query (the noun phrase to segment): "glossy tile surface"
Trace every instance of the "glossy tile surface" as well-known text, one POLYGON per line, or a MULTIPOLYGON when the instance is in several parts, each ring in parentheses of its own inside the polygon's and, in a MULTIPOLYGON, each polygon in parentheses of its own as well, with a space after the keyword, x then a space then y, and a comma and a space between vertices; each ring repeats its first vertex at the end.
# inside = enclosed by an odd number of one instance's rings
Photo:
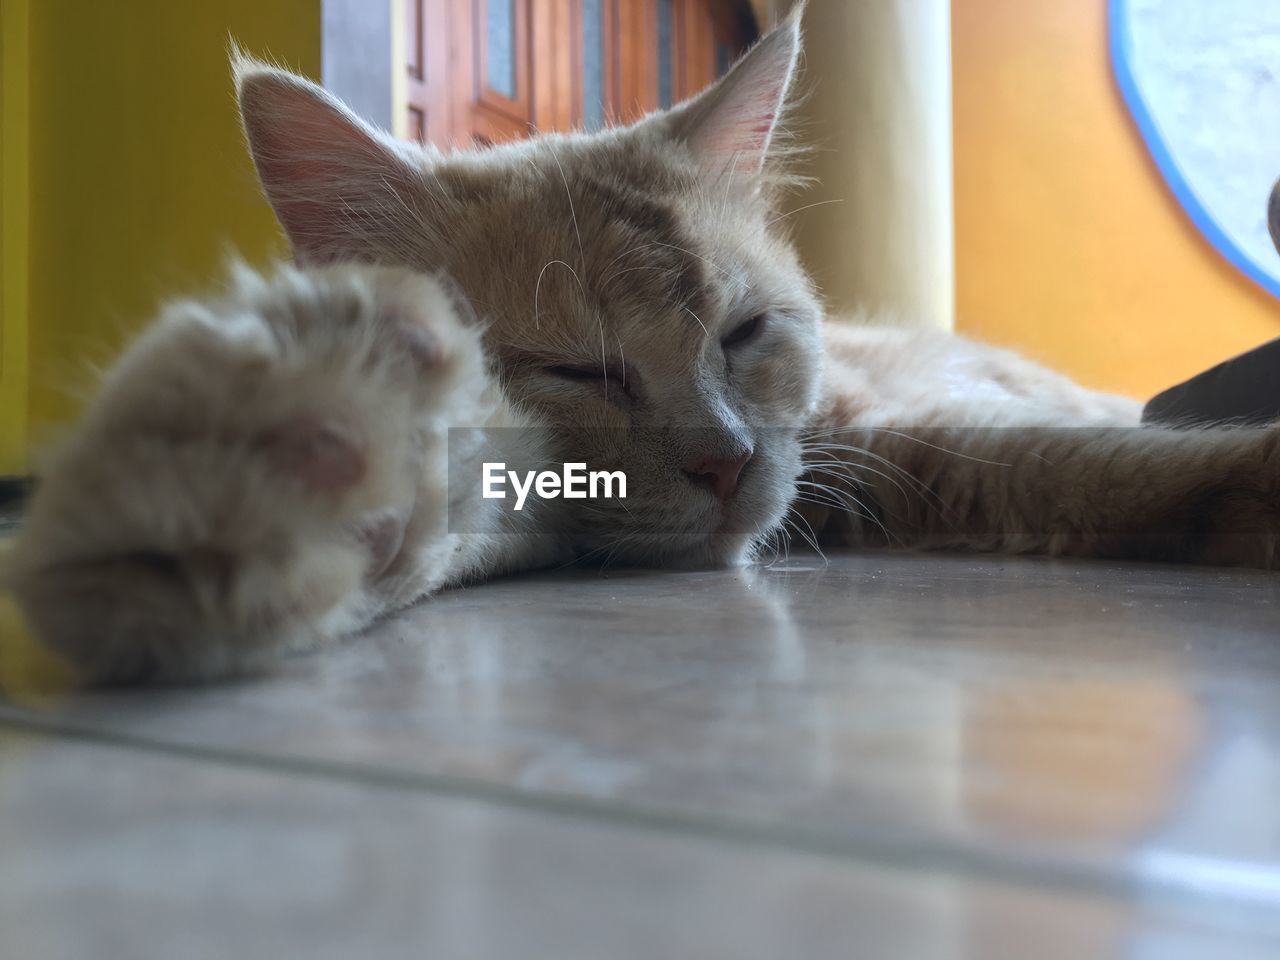
POLYGON ((807 958, 1045 958, 1227 954, 1237 960, 1271 957, 1269 940, 1239 926, 1074 892, 1053 895, 972 878, 892 871, 777 849, 597 824, 403 790, 289 775, 119 749, 0 736, 6 759, 0 774, 0 943, 6 956, 106 960, 245 957, 369 958, 423 956, 434 960, 504 958, 807 958))
POLYGON ((107 737, 136 753, 157 748, 195 751, 208 762, 250 762, 279 775, 351 780, 534 816, 567 818, 584 829, 695 837, 736 850, 764 846, 779 856, 809 857, 941 883, 1033 888, 1048 903, 1084 898, 1126 915, 1141 905, 1264 938, 1280 934, 1280 580, 1257 572, 947 556, 839 556, 747 571, 678 574, 570 572, 510 580, 443 595, 341 648, 288 662, 270 678, 211 689, 44 698, 26 691, 0 707, 0 723, 107 737))

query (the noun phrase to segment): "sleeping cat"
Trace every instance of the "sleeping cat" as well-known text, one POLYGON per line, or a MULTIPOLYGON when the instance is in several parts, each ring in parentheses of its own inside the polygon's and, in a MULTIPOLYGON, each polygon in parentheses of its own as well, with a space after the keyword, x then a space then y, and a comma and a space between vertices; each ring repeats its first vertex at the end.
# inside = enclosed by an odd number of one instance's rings
POLYGON ((667 566, 747 563, 794 535, 817 544, 947 547, 1276 566, 1280 522, 1280 434, 1273 430, 1141 431, 1133 402, 1091 392, 1009 353, 950 336, 828 323, 777 212, 789 150, 778 133, 800 48, 795 19, 763 39, 720 83, 691 101, 627 127, 447 154, 393 140, 363 123, 323 90, 294 75, 241 57, 235 70, 244 128, 264 189, 293 245, 296 261, 265 278, 239 267, 223 299, 174 303, 106 375, 97 399, 45 471, 14 557, 13 586, 35 632, 95 681, 200 678, 240 671, 276 654, 358 631, 377 617, 453 584, 580 559, 667 566), (571 461, 627 472, 626 500, 534 501, 522 512, 482 495, 481 465, 496 459, 529 470, 571 461))

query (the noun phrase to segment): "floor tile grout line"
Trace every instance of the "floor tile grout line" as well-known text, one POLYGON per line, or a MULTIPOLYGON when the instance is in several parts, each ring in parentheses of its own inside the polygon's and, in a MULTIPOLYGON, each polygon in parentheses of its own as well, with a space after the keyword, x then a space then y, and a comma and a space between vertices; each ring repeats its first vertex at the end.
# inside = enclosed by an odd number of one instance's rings
POLYGON ((1085 864, 1033 863, 934 840, 921 844, 843 832, 784 828, 772 823, 720 817, 566 794, 528 792, 484 781, 295 756, 284 756, 175 742, 31 717, 0 713, 0 728, 58 740, 71 740, 153 755, 338 784, 399 791, 437 798, 474 801, 492 807, 544 815, 558 819, 714 842, 736 848, 755 848, 815 856, 855 866, 947 874, 955 877, 1094 897, 1131 899, 1213 909, 1256 909, 1263 904, 1212 895, 1167 878, 1154 882, 1128 875, 1116 875, 1085 864))

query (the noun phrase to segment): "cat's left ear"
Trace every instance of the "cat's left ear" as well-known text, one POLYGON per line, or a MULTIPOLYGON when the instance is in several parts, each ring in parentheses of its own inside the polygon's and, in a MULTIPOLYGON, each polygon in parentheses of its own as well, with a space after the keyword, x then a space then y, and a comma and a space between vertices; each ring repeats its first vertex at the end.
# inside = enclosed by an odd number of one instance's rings
POLYGON ((323 263, 341 259, 364 259, 400 239, 415 226, 408 217, 420 173, 405 152, 407 148, 363 121, 330 94, 308 80, 245 56, 233 48, 232 61, 242 122, 259 178, 300 262, 323 263))
POLYGON ((760 40, 718 83, 666 116, 675 138, 686 143, 704 170, 713 177, 733 171, 756 174, 762 170, 769 157, 776 130, 790 93, 801 49, 800 18, 804 4, 800 2, 785 23, 760 40))

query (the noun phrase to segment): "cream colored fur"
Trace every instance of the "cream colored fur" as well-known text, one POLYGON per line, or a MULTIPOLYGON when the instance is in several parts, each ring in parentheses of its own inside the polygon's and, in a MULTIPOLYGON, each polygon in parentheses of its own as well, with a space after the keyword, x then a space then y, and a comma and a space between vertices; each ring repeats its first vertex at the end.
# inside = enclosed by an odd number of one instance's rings
POLYGON ((799 50, 799 24, 794 20, 766 39, 715 88, 671 112, 600 134, 559 135, 450 155, 390 140, 308 81, 248 59, 236 64, 247 138, 266 191, 293 243, 297 262, 265 278, 238 268, 224 298, 173 305, 121 358, 72 436, 45 468, 10 575, 34 630, 96 681, 201 678, 250 668, 279 653, 357 632, 374 619, 451 584, 575 559, 662 565, 739 564, 784 548, 788 535, 822 542, 1074 553, 1276 566, 1280 467, 1275 430, 1140 431, 1132 402, 1091 392, 1010 353, 947 336, 827 322, 777 213, 787 146, 776 136, 799 50), (480 498, 479 463, 493 454, 486 435, 456 428, 506 428, 502 454, 524 468, 573 460, 628 472, 632 496, 575 510, 544 503, 517 517, 480 498), (698 462, 750 456, 734 496, 713 497, 698 462))

